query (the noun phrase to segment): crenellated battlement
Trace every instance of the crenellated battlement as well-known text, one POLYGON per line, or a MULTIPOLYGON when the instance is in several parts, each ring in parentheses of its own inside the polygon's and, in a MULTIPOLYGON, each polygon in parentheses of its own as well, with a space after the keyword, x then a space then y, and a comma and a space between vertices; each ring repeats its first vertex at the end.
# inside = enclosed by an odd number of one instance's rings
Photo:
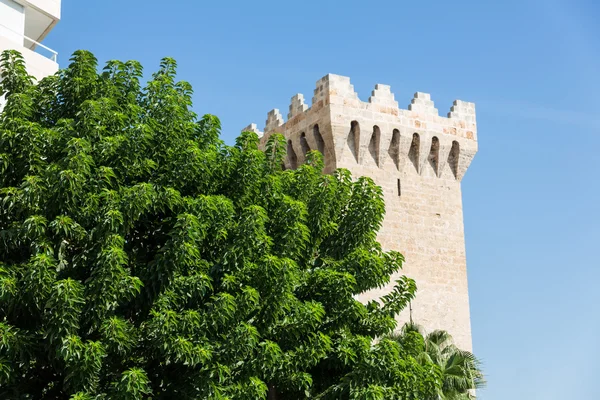
POLYGON ((308 110, 308 106, 304 103, 304 96, 301 94, 296 94, 296 95, 292 97, 290 106, 289 107, 288 120, 291 119, 297 115, 300 115, 304 113, 308 110))
MULTIPOLYGON (((458 100, 454 102, 446 116, 441 117, 429 93, 416 92, 405 109, 399 107, 397 98, 388 85, 376 84, 367 101, 361 101, 348 77, 329 74, 317 81, 310 106, 306 104, 303 94, 296 94, 291 99, 286 122, 277 108, 268 112, 264 134, 253 123, 243 130, 258 133, 263 148, 271 135, 276 132, 283 134, 287 141, 286 169, 295 169, 303 163, 309 150, 318 150, 323 154, 326 174, 342 167, 350 170, 354 177, 369 176, 382 188, 385 200, 386 214, 377 238, 383 248, 400 251, 407 259, 402 272, 416 280, 419 291, 409 310, 405 310, 398 318, 401 323, 411 319, 430 330, 441 329, 449 330, 461 348, 470 349, 471 345, 469 307, 462 211, 461 181, 478 149, 475 104, 458 100)), ((393 283, 386 286, 360 295, 360 301, 375 300, 393 290, 393 283)))
POLYGON ((310 108, 305 102, 303 94, 296 94, 291 99, 286 122, 278 109, 269 110, 263 134, 253 124, 244 129, 255 132, 260 136, 262 146, 273 132, 283 133, 288 141, 288 155, 285 167, 295 168, 303 162, 307 151, 318 149, 325 155, 326 171, 331 171, 340 166, 346 166, 353 160, 360 165, 369 164, 377 168, 402 171, 411 163, 420 175, 431 165, 438 177, 451 173, 460 181, 477 150, 477 132, 474 103, 455 100, 446 117, 440 116, 429 93, 416 92, 406 109, 399 108, 397 100, 389 85, 377 84, 366 102, 361 101, 348 77, 329 74, 317 81, 310 108))

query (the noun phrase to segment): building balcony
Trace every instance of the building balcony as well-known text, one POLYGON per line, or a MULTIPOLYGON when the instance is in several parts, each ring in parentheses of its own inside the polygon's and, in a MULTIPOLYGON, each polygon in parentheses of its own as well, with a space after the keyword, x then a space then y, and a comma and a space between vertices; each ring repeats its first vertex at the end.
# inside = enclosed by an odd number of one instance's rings
POLYGON ((42 42, 46 36, 54 27, 60 19, 61 4, 61 0, 13 0, 22 5, 24 9, 24 35, 32 39, 36 42, 42 42))
POLYGON ((57 53, 44 45, 40 43, 58 22, 60 17, 61 0, 0 0, 0 51, 11 49, 19 51, 26 61, 28 72, 38 80, 54 73, 58 70, 57 53))
POLYGON ((4 25, 0 24, 0 33, 5 33, 0 35, 0 52, 11 49, 19 51, 22 54, 27 66, 28 73, 39 80, 58 71, 57 52, 26 36, 13 31, 4 25))

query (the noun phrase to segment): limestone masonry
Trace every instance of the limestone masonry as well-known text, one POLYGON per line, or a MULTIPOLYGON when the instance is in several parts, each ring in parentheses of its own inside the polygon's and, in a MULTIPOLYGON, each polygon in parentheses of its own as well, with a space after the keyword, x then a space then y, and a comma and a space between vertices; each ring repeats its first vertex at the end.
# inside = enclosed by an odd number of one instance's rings
MULTIPOLYGON (((386 216, 378 238, 384 250, 398 250, 407 259, 401 272, 416 280, 418 292, 411 306, 413 320, 428 330, 445 329, 453 335, 458 346, 468 351, 472 349, 461 192, 461 180, 477 151, 477 133, 474 104, 457 100, 446 117, 440 117, 429 94, 417 92, 407 110, 400 109, 389 86, 377 84, 368 102, 360 101, 348 77, 330 74, 318 80, 310 109, 300 93, 291 98, 287 123, 283 119, 278 109, 268 112, 264 134, 253 124, 243 130, 259 133, 263 147, 270 134, 277 132, 284 134, 288 142, 286 168, 293 169, 302 164, 308 150, 319 150, 324 156, 326 173, 331 173, 337 168, 347 168, 355 176, 370 176, 385 192, 386 216)), ((397 276, 393 278, 389 286, 362 294, 361 301, 376 299, 390 291, 397 276)), ((409 320, 409 308, 398 317, 401 322, 409 320)))

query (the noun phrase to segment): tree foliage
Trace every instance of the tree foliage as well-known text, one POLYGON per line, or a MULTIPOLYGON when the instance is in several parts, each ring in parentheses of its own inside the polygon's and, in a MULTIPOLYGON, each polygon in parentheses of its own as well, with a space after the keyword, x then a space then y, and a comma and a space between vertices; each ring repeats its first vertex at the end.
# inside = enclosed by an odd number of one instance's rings
POLYGON ((388 337, 399 344, 404 348, 410 349, 411 355, 423 365, 435 364, 442 370, 442 384, 437 391, 440 400, 475 400, 474 390, 483 388, 486 383, 481 367, 481 362, 470 352, 460 349, 455 345, 452 336, 445 330, 435 330, 425 335, 423 328, 411 322, 404 325, 399 333, 394 333, 388 337))
POLYGON ((415 282, 402 276, 393 291, 378 302, 363 304, 354 299, 358 293, 386 284, 404 261, 398 252, 383 252, 375 237, 384 216, 383 192, 368 178, 353 179, 345 169, 324 176, 321 154, 311 151, 305 164, 295 171, 281 170, 286 144, 281 134, 272 136, 263 152, 258 149, 258 137, 249 131, 241 134, 232 147, 220 141, 220 121, 213 115, 198 116, 191 111, 191 85, 176 79, 176 62, 166 57, 146 84, 142 84, 142 66, 135 61, 109 61, 99 74, 96 57, 85 51, 75 52, 68 67, 34 85, 19 54, 13 51, 2 52, 0 92, 8 99, 0 120, 0 398, 37 399, 322 399, 436 399, 442 372, 433 362, 418 362, 412 349, 384 337, 395 328, 394 316, 414 297, 415 282))

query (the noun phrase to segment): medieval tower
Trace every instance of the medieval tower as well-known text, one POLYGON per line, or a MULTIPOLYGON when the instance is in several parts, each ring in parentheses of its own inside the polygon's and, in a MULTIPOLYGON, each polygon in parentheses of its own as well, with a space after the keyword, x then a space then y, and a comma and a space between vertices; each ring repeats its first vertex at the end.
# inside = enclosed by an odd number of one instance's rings
MULTIPOLYGON (((310 108, 305 105, 303 96, 299 94, 292 97, 286 123, 277 109, 269 111, 263 135, 253 123, 245 129, 262 135, 261 146, 273 132, 282 133, 288 142, 286 168, 295 168, 303 163, 308 150, 318 150, 324 155, 325 171, 329 173, 338 168, 347 168, 354 177, 369 176, 384 190, 386 214, 378 239, 384 250, 396 250, 403 254, 406 261, 401 272, 416 280, 418 291, 410 309, 404 310, 399 319, 403 322, 408 320, 410 312, 414 321, 429 330, 444 329, 452 334, 458 346, 466 350, 472 349, 461 192, 461 180, 477 150, 477 135, 474 104, 456 100, 447 117, 440 117, 429 94, 416 93, 407 110, 400 109, 389 86, 377 84, 367 102, 361 102, 347 77, 330 74, 318 80, 310 108)), ((362 301, 376 299, 390 291, 396 277, 392 277, 390 286, 360 295, 362 301)))

